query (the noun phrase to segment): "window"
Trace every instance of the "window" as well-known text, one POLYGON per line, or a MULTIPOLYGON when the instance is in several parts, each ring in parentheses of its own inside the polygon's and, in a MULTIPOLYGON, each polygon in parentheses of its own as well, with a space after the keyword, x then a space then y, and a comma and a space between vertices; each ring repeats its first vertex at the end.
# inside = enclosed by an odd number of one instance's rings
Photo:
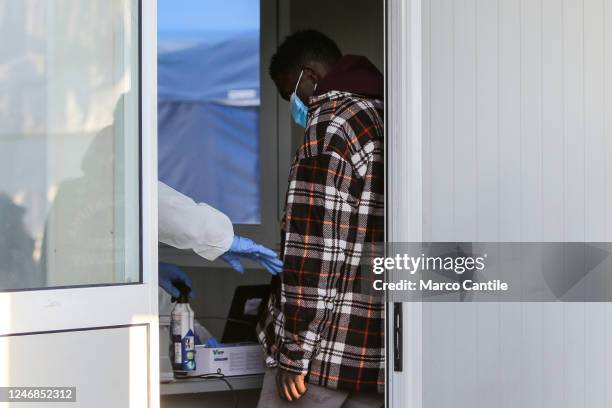
POLYGON ((5 40, 0 50, 0 257, 0 291, 47 287, 140 282, 139 151, 139 97, 138 0, 71 0, 63 1, 23 0, 18 1, 0 0, 0 32, 5 40))
POLYGON ((158 4, 158 129, 159 179, 198 202, 204 202, 226 213, 235 224, 262 224, 260 181, 260 36, 260 8, 258 0, 160 0, 158 4))

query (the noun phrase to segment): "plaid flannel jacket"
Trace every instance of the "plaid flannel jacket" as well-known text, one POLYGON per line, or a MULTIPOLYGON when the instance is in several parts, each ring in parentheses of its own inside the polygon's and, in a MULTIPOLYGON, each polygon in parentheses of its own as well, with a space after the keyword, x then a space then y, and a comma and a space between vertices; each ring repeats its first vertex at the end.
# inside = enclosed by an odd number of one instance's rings
POLYGON ((284 272, 274 278, 268 307, 257 328, 259 338, 268 356, 268 364, 307 376, 308 382, 334 389, 357 391, 384 392, 383 300, 363 288, 366 279, 361 274, 360 260, 364 246, 372 242, 382 242, 384 215, 383 113, 381 101, 368 99, 351 93, 333 91, 311 98, 309 120, 304 142, 297 152, 290 171, 282 233, 284 272))

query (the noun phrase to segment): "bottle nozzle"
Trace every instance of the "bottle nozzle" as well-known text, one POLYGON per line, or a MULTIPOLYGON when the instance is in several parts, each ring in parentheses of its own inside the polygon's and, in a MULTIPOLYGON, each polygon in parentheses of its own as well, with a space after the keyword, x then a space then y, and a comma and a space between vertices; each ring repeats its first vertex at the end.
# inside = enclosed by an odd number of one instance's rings
POLYGON ((178 299, 172 299, 173 301, 177 300, 180 303, 189 303, 189 295, 192 289, 180 282, 175 282, 174 285, 180 292, 181 293, 178 299))

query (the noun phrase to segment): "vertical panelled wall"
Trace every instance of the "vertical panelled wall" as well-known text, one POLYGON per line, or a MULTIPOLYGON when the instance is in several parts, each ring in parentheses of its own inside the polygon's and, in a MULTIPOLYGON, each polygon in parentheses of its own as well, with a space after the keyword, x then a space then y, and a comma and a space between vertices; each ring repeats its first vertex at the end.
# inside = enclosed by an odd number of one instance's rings
MULTIPOLYGON (((425 241, 612 241, 612 0, 423 0, 423 235, 425 241)), ((500 303, 426 304, 423 308, 423 406, 428 407, 612 407, 612 308, 609 304, 500 303)))
POLYGON ((603 241, 612 239, 612 165, 612 5, 609 0, 423 0, 424 34, 424 131, 425 179, 430 181, 424 195, 424 236, 429 240, 498 241, 603 241))

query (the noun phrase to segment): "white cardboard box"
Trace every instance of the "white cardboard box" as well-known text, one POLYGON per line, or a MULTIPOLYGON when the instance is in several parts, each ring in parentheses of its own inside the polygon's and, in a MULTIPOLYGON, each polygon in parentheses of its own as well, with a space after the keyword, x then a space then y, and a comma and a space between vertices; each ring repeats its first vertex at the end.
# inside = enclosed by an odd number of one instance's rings
POLYGON ((260 345, 256 343, 239 343, 241 344, 224 345, 224 347, 215 348, 207 347, 200 345, 195 345, 196 353, 196 370, 187 374, 189 376, 198 376, 210 374, 222 374, 226 376, 261 374, 265 372, 265 364, 263 351, 260 345))

